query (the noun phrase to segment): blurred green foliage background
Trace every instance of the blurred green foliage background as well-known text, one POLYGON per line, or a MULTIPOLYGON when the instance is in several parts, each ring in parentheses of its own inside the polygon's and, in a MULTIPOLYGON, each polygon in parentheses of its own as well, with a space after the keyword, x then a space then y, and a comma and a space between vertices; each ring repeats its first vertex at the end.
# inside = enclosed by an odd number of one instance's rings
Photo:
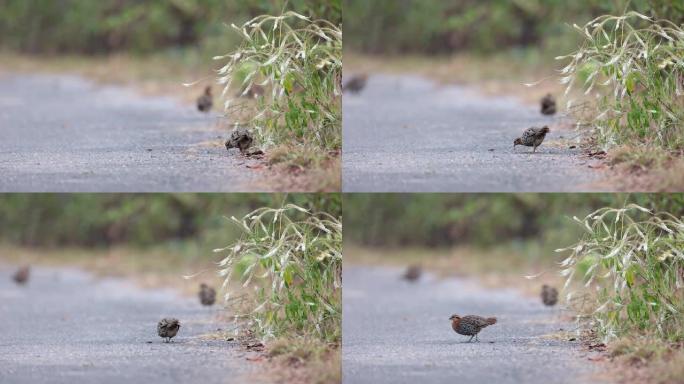
POLYGON ((345 36, 345 48, 359 52, 377 54, 417 53, 428 54, 447 54, 465 50, 480 53, 493 53, 506 48, 516 48, 535 47, 554 54, 562 54, 576 48, 578 32, 571 27, 573 23, 582 25, 599 15, 607 13, 620 14, 627 9, 636 10, 648 15, 667 19, 680 23, 684 21, 684 2, 667 0, 448 0, 344 0, 345 36))
POLYGON ((293 203, 309 209, 320 210, 341 218, 341 199, 339 194, 102 194, 2 194, 0 198, 0 242, 25 246, 79 246, 96 247, 120 244, 139 246, 155 246, 162 242, 187 241, 211 243, 209 248, 221 247, 236 239, 240 228, 225 218, 232 216, 239 218, 257 208, 266 206, 276 208, 285 203, 293 203))
POLYGON ((680 216, 684 215, 684 194, 470 194, 345 194, 344 199, 345 244, 379 247, 400 247, 404 246, 429 247, 473 246, 485 248, 494 248, 514 242, 532 242, 546 244, 552 249, 575 243, 582 229, 571 217, 576 216, 581 219, 600 207, 609 206, 618 208, 628 203, 636 203, 650 209, 661 210, 680 216))
POLYGON ((226 26, 232 23, 238 25, 262 13, 279 14, 285 8, 294 10, 308 16, 329 19, 337 24, 341 23, 341 0, 110 0, 0 0, 0 48, 32 53, 84 53, 89 54, 106 53, 125 50, 140 53, 157 52, 165 48, 191 46, 203 48, 216 54, 232 49, 237 41, 237 35, 226 26))

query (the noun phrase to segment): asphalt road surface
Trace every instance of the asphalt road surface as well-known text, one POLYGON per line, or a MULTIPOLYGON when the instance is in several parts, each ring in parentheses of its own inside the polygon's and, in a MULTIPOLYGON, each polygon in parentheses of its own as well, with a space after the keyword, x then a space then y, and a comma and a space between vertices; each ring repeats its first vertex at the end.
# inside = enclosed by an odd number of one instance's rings
POLYGON ((9 278, 13 270, 0 266, 0 380, 2 384, 41 383, 110 383, 114 384, 155 383, 232 383, 255 382, 253 378, 246 379, 254 368, 234 342, 207 340, 199 336, 216 330, 221 325, 214 322, 215 310, 202 307, 198 301, 179 297, 171 291, 157 290, 142 290, 125 281, 113 279, 98 279, 77 270, 34 268, 28 286, 18 286, 9 278), (156 333, 156 324, 162 317, 177 317, 181 322, 181 330, 171 343, 163 343, 156 333))
POLYGON ((562 341, 543 336, 557 333, 559 329, 572 330, 574 325, 561 323, 557 310, 546 308, 537 300, 523 297, 511 290, 484 290, 471 282, 455 279, 438 280, 429 276, 413 284, 400 279, 402 271, 394 269, 351 267, 345 265, 343 299, 343 383, 422 383, 501 383, 601 383, 592 376, 596 368, 579 349, 578 342, 562 341), (451 328, 449 317, 455 313, 462 315, 472 314, 498 318, 498 323, 483 330, 479 335, 480 343, 467 343, 469 337, 456 334, 451 328))
POLYGON ((579 149, 569 149, 570 144, 559 141, 561 137, 576 141, 577 134, 571 130, 556 130, 558 118, 542 116, 536 108, 525 106, 510 98, 485 98, 469 90, 451 86, 443 87, 419 78, 404 76, 373 75, 361 95, 345 94, 343 101, 343 188, 345 192, 541 192, 586 191, 595 189, 589 185, 597 176, 577 156, 579 149), (530 153, 533 148, 517 146, 513 151, 513 142, 527 127, 549 125, 552 131, 534 155, 530 153))
POLYGON ((217 115, 202 115, 191 106, 180 104, 171 98, 147 98, 120 87, 102 86, 74 76, 2 74, 0 81, 0 192, 213 192, 252 191, 256 188, 250 184, 254 176, 244 165, 246 160, 237 154, 227 152, 225 147, 207 144, 223 141, 230 133, 218 129, 217 115))

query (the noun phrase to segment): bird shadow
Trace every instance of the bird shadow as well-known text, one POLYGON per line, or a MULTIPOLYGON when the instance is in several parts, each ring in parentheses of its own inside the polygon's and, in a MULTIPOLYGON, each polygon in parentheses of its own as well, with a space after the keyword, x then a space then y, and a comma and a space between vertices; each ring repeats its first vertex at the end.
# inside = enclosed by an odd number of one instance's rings
POLYGON ((555 155, 562 154, 563 152, 543 151, 532 152, 520 151, 514 151, 511 153, 518 155, 555 155))
POLYGON ((473 340, 469 342, 466 338, 465 340, 434 340, 428 341, 422 344, 433 345, 450 345, 473 344, 492 344, 495 342, 486 341, 482 341, 482 340, 478 342, 473 340))
POLYGON ((144 343, 148 344, 152 344, 171 345, 179 345, 188 344, 188 341, 186 340, 172 340, 169 342, 162 341, 160 342, 150 342, 148 341, 144 343))

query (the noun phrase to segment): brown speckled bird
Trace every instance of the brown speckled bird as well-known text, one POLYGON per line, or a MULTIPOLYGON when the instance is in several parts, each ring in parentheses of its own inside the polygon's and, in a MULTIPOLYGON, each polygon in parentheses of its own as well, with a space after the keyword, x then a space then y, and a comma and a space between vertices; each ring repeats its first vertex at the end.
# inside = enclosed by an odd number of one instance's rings
POLYGON ((365 87, 367 83, 368 78, 368 74, 359 74, 353 76, 345 83, 343 87, 343 91, 348 91, 354 94, 360 93, 365 87))
POLYGON ((166 340, 167 344, 174 337, 176 336, 178 332, 180 327, 180 323, 178 319, 172 318, 165 318, 160 321, 159 322, 157 327, 158 335, 166 340))
POLYGON ((27 265, 21 267, 17 270, 13 276, 13 280, 18 284, 23 285, 27 283, 30 276, 30 267, 27 265))
POLYGON ((544 305, 549 306, 554 306, 558 301, 558 292, 556 288, 549 286, 545 284, 542 286, 541 297, 542 301, 544 305))
POLYGON ((534 147, 533 152, 536 152, 536 148, 544 141, 546 134, 551 132, 547 125, 542 128, 532 127, 525 130, 522 136, 514 140, 514 150, 516 145, 521 145, 530 147, 534 147))
POLYGON ((207 86, 205 89, 204 94, 197 99, 197 107, 199 111, 204 112, 209 112, 213 105, 213 99, 211 86, 207 86))
POLYGON ((214 288, 210 287, 207 284, 203 283, 200 286, 199 297, 201 304, 205 306, 212 306, 215 302, 216 296, 216 292, 214 288))
POLYGON ((556 113, 556 102, 554 97, 549 93, 541 99, 540 103, 541 105, 541 113, 545 115, 552 115, 556 113))
POLYGON ((420 266, 416 265, 411 265, 409 266, 408 266, 402 277, 406 280, 413 282, 417 281, 421 276, 422 272, 422 268, 420 266))
POLYGON ((225 145, 227 150, 234 148, 238 148, 242 154, 248 154, 247 150, 252 146, 254 140, 253 136, 249 130, 244 128, 235 128, 231 134, 230 138, 226 141, 225 145))
POLYGON ((452 329, 457 333, 462 335, 471 336, 468 342, 470 342, 474 337, 476 341, 480 341, 477 337, 478 333, 484 328, 497 322, 495 317, 486 318, 474 315, 467 315, 462 317, 454 313, 449 319, 452 321, 452 329))

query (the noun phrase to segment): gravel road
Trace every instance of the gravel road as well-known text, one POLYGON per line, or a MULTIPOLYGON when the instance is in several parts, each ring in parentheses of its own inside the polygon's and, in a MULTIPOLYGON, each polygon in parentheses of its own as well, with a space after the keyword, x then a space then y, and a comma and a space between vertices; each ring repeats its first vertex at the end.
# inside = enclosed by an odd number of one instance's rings
POLYGON ((590 191, 596 187, 588 185, 598 176, 577 156, 579 149, 569 149, 569 143, 560 144, 560 136, 576 140, 577 134, 570 130, 558 130, 558 118, 542 116, 537 110, 509 98, 486 98, 469 90, 452 86, 440 86, 420 78, 404 76, 372 75, 366 89, 359 95, 345 94, 343 101, 343 191, 348 192, 536 192, 590 191), (529 147, 512 149, 514 141, 527 127, 549 125, 552 131, 534 155, 529 147))
POLYGON ((573 329, 572 325, 561 322, 557 310, 545 308, 538 300, 523 297, 511 290, 485 290, 472 282, 456 279, 436 279, 428 276, 414 284, 399 279, 402 271, 396 269, 353 267, 345 265, 343 299, 343 383, 457 383, 461 384, 474 383, 599 383, 592 375, 596 369, 587 359, 577 342, 561 341, 543 337, 565 329, 573 329), (480 343, 467 343, 468 337, 453 333, 448 319, 453 313, 497 316, 498 323, 483 330, 479 335, 480 343))
POLYGON ((142 290, 125 281, 116 279, 97 279, 86 273, 70 269, 33 268, 31 278, 27 286, 18 286, 9 278, 13 270, 0 266, 0 314, 2 334, 0 338, 0 382, 4 384, 37 383, 128 383, 255 383, 254 378, 246 378, 254 369, 254 364, 245 361, 245 355, 234 342, 207 340, 199 336, 216 330, 220 325, 215 323, 215 310, 204 308, 197 301, 180 297, 168 290, 142 290), (175 316, 181 320, 181 329, 172 343, 163 343, 156 333, 156 324, 162 317, 175 316))
POLYGON ((3 74, 0 80, 0 192, 223 192, 254 191, 252 171, 245 167, 245 160, 236 153, 229 154, 224 147, 217 145, 229 134, 224 130, 219 130, 217 115, 202 115, 193 106, 181 105, 172 98, 156 98, 144 97, 124 88, 99 85, 76 76, 3 74))

